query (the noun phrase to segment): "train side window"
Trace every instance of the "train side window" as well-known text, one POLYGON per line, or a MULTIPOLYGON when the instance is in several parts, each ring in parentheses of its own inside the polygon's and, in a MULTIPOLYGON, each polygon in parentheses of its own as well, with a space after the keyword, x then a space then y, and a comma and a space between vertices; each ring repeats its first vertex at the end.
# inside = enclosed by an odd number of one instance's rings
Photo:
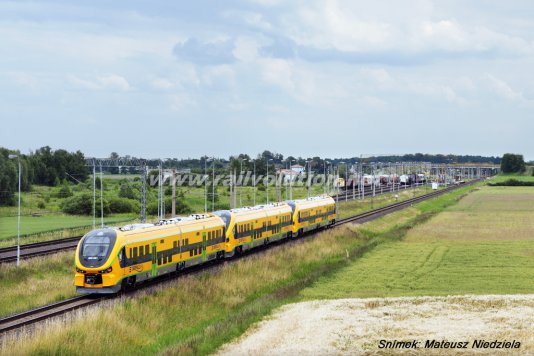
POLYGON ((189 245, 188 240, 189 239, 185 239, 185 245, 188 246, 189 245))
POLYGON ((134 247, 133 250, 133 258, 137 258, 138 256, 138 251, 137 247, 134 247))
POLYGON ((120 267, 123 268, 126 266, 126 259, 125 248, 123 247, 120 251, 118 255, 120 267))
POLYGON ((145 255, 149 255, 150 253, 149 245, 145 245, 145 255))

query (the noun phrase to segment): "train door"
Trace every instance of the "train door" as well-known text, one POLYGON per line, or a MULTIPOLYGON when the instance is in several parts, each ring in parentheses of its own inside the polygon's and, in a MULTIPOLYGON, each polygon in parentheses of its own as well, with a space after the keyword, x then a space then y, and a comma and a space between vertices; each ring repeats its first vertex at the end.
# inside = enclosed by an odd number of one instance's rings
POLYGON ((156 243, 152 243, 152 270, 151 268, 152 277, 156 277, 157 275, 157 245, 156 243))
POLYGON ((205 261, 206 261, 206 232, 203 232, 202 235, 202 260, 205 261))

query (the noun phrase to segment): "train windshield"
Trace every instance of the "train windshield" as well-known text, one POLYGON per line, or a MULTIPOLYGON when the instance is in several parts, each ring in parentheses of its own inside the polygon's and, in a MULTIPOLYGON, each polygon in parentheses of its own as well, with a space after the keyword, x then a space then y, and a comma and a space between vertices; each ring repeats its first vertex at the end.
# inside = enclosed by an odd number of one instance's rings
POLYGON ((107 255, 111 242, 110 237, 106 236, 90 236, 85 240, 83 247, 82 256, 87 259, 94 259, 103 258, 107 255))
POLYGON ((103 265, 107 260, 114 246, 117 235, 115 230, 107 228, 99 229, 89 232, 82 240, 79 254, 80 262, 87 267, 98 267, 103 265))

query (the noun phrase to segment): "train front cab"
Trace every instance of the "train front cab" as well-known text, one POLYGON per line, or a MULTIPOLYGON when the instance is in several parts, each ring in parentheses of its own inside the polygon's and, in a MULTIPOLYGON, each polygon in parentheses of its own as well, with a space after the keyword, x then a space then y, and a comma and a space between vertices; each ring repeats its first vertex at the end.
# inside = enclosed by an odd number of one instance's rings
POLYGON ((83 294, 92 293, 115 293, 120 290, 120 284, 117 285, 118 278, 117 273, 121 272, 118 259, 118 249, 116 246, 117 238, 117 234, 116 230, 109 228, 104 228, 91 231, 83 237, 77 247, 75 259, 76 266, 75 283, 77 293, 83 294))

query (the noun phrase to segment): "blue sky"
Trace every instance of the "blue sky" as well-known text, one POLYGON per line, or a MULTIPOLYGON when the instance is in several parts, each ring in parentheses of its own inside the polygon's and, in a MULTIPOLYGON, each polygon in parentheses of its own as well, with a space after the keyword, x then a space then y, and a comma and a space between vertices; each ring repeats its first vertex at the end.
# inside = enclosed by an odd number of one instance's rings
POLYGON ((430 1, 424 0, 388 1, 289 1, 267 0, 235 1, 27 1, 0 1, 0 146, 28 151, 45 145, 81 151, 90 156, 107 156, 111 151, 145 157, 195 157, 206 154, 221 157, 243 152, 254 154, 266 149, 290 155, 352 156, 417 152, 498 155, 507 152, 523 153, 528 159, 534 159, 534 69, 534 7, 530 1, 430 1))

